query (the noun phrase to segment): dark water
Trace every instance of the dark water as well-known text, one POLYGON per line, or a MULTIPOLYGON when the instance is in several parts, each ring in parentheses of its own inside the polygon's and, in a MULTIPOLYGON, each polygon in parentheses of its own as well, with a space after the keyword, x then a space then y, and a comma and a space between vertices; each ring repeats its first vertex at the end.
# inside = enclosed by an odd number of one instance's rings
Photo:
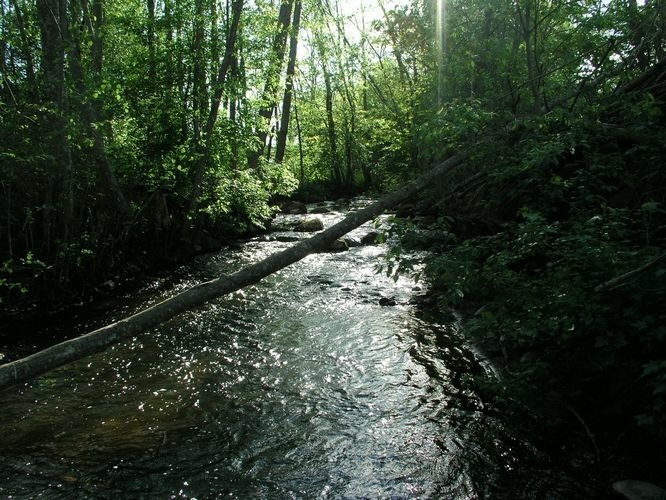
MULTIPOLYGON (((468 375, 486 373, 473 350, 458 336, 453 326, 423 319, 412 302, 423 286, 406 279, 395 281, 373 272, 386 250, 383 246, 365 246, 342 253, 312 256, 248 289, 181 316, 149 332, 106 351, 54 371, 25 386, 0 393, 0 498, 357 498, 573 498, 577 488, 524 440, 509 433, 497 413, 473 391, 468 375), (397 305, 386 308, 378 304, 382 296, 394 299, 397 305)), ((291 244, 272 241, 253 241, 236 250, 207 256, 172 273, 148 281, 143 289, 125 298, 119 308, 94 321, 103 323, 212 276, 237 269, 291 244)), ((327 225, 342 216, 337 212, 320 216, 327 225)), ((85 331, 92 323, 66 325, 85 331)), ((360 236, 371 229, 368 225, 355 233, 360 236)))

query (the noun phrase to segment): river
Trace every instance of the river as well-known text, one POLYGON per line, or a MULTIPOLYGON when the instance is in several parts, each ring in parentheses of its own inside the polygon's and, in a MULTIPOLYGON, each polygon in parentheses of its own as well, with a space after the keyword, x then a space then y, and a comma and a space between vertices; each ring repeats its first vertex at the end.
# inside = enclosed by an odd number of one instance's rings
MULTIPOLYGON (((395 281, 374 271, 387 249, 382 245, 355 247, 346 252, 312 255, 241 292, 214 301, 103 352, 51 372, 30 383, 0 393, 0 498, 572 498, 580 492, 570 478, 525 439, 512 433, 497 411, 474 390, 470 375, 492 377, 492 372, 457 332, 454 323, 441 324, 414 304, 426 286, 403 277, 395 281)), ((149 279, 141 288, 121 297, 116 306, 90 317, 50 327, 52 336, 64 331, 79 333, 121 317, 207 279, 238 269, 292 244, 259 238, 234 248, 196 258, 194 262, 149 279)), ((328 226, 368 200, 360 199, 318 217, 328 226)), ((358 238, 373 228, 367 224, 353 233, 358 238)))

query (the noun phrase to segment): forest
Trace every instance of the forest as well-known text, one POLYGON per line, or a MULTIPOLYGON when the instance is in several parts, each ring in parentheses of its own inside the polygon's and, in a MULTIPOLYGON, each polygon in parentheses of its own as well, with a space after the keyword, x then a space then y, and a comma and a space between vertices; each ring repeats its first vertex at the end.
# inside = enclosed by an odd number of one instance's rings
MULTIPOLYGON (((653 0, 0 0, 0 364, 19 359, 19 325, 40 318, 51 321, 133 287, 153 273, 168 272, 200 256, 270 233, 276 215, 297 207, 362 196, 387 201, 365 219, 391 212, 376 239, 389 249, 373 261, 377 279, 414 280, 428 288, 422 304, 442 322, 457 323, 460 334, 496 366, 496 379, 465 373, 473 389, 569 474, 584 483, 589 498, 632 497, 616 482, 631 479, 663 496, 666 483, 666 245, 666 1, 653 0)), ((516 498, 515 494, 486 489, 479 497, 516 498)))

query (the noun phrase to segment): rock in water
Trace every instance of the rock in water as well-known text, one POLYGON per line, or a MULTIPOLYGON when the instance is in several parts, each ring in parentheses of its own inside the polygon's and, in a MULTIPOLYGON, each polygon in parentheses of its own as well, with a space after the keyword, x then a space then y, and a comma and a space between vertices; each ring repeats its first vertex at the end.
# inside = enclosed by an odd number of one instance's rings
POLYGON ((364 245, 373 245, 377 244, 377 239, 379 236, 379 232, 375 231, 371 231, 365 235, 361 238, 361 244, 364 245))
POLYGON ((334 241, 329 248, 332 251, 336 252, 340 252, 345 251, 349 249, 349 247, 345 239, 341 238, 334 241))
POLYGON ((282 204, 281 209, 283 213, 288 214, 307 214, 307 208, 305 204, 297 201, 289 201, 282 204))
POLYGON ((312 232, 319 231, 324 229, 323 222, 319 219, 306 219, 296 224, 293 228, 294 231, 301 232, 312 232))
POLYGON ((624 480, 613 483, 613 490, 626 498, 630 500, 666 500, 666 490, 647 482, 636 480, 624 480))
POLYGON ((349 248, 361 246, 361 242, 357 239, 353 237, 347 236, 343 238, 345 242, 349 248))
POLYGON ((287 235, 278 235, 274 237, 275 242, 276 241, 283 242, 295 242, 300 240, 301 238, 297 236, 287 235))

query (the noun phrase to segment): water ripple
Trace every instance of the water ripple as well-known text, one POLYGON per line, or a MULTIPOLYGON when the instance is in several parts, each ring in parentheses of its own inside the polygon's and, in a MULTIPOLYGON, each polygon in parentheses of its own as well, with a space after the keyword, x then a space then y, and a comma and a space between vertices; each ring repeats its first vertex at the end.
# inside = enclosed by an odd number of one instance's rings
MULTIPOLYGON (((356 247, 345 253, 312 256, 244 291, 214 301, 101 353, 54 371, 20 389, 3 394, 3 430, 0 441, 0 496, 23 498, 122 497, 341 498, 469 498, 481 490, 474 478, 498 467, 483 464, 484 456, 515 468, 514 451, 522 445, 502 435, 491 453, 479 436, 484 428, 499 428, 463 375, 484 372, 472 352, 457 336, 453 327, 420 320, 409 303, 414 282, 375 275, 374 267, 385 251, 385 247, 356 247), (378 299, 393 296, 398 306, 381 307, 378 299)), ((253 241, 238 249, 200 258, 194 263, 148 281, 142 290, 109 315, 138 309, 216 275, 228 273, 286 247, 284 243, 253 241)), ((321 217, 328 224, 342 217, 336 212, 321 217)), ((370 230, 369 224, 355 234, 370 230)))

